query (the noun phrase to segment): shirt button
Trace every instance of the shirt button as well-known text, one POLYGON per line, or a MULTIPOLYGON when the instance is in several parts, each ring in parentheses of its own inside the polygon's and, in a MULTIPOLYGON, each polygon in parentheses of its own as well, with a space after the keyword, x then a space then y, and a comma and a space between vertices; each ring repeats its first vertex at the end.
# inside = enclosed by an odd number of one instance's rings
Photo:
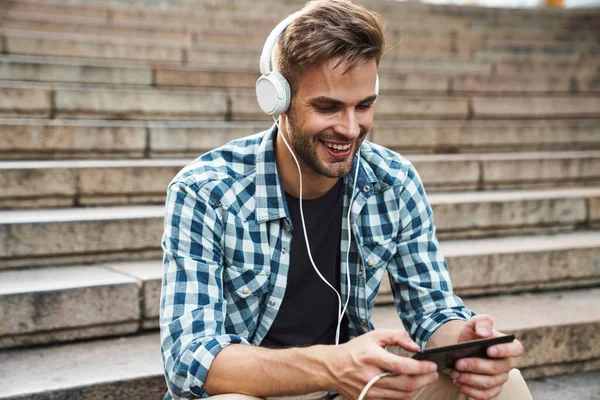
POLYGON ((374 265, 374 261, 371 259, 370 258, 367 262, 368 267, 369 266, 373 266, 374 265))
POLYGON ((269 301, 269 303, 268 303, 270 307, 274 307, 276 305, 275 301, 269 301))
POLYGON ((365 192, 369 192, 370 191, 370 187, 369 185, 365 185, 363 188, 364 193, 365 192))
POLYGON ((249 288, 248 287, 244 287, 243 289, 243 293, 245 294, 249 294, 250 292, 249 288))
POLYGON ((286 250, 284 247, 282 250, 283 255, 284 254, 286 254, 286 250))
POLYGON ((361 275, 362 276, 364 272, 363 268, 361 267, 359 270, 359 275, 361 275))
POLYGON ((360 323, 362 326, 366 326, 366 322, 363 318, 362 320, 361 318, 360 323))

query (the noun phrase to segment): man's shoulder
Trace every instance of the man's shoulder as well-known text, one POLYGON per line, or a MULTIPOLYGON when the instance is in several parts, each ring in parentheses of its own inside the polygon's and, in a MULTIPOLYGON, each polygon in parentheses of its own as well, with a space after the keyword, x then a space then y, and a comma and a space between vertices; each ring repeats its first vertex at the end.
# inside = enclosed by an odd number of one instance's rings
POLYGON ((202 155, 187 165, 174 177, 169 186, 176 184, 182 184, 188 186, 192 186, 198 189, 202 187, 213 187, 216 185, 227 185, 231 186, 234 182, 252 177, 256 170, 256 164, 259 148, 268 131, 265 131, 231 141, 202 155))
POLYGON ((385 186, 402 186, 408 178, 412 175, 414 168, 411 162, 396 152, 385 147, 365 140, 361 146, 361 157, 367 164, 372 173, 379 183, 385 186))

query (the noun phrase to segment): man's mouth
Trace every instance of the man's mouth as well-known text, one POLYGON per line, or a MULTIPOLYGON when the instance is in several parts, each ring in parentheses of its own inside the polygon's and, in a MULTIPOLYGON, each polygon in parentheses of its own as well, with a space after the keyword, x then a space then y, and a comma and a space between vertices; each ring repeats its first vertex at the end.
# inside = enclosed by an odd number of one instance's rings
POLYGON ((345 155, 349 152, 352 147, 352 143, 341 144, 337 143, 328 142, 321 140, 321 143, 332 153, 336 155, 345 155))

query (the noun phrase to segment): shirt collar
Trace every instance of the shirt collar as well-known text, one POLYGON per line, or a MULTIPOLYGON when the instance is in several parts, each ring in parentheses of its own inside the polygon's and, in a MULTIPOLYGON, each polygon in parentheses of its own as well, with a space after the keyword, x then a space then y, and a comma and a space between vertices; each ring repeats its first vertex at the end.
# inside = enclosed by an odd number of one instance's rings
POLYGON ((281 183, 277 168, 274 147, 274 142, 277 132, 277 126, 274 124, 265 134, 259 146, 256 161, 256 222, 260 223, 268 221, 287 217, 284 192, 281 183))
MULTIPOLYGON (((285 199, 285 195, 277 168, 274 146, 274 142, 278 131, 276 123, 265 133, 259 146, 256 161, 256 222, 259 223, 288 217, 287 207, 285 199)), ((357 189, 363 196, 368 197, 374 193, 378 181, 374 172, 362 156, 354 160, 350 174, 343 180, 353 187, 354 185, 354 178, 357 165, 359 168, 357 183, 357 189)), ((366 148, 366 147, 364 141, 360 148, 366 148)))

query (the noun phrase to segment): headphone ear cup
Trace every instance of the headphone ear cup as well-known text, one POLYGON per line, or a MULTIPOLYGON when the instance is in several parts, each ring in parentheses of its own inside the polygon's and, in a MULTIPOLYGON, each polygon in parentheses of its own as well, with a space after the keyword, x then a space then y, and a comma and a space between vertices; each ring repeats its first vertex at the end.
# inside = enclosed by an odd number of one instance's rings
POLYGON ((256 93, 258 102, 261 109, 267 114, 275 116, 285 114, 289 107, 291 99, 291 90, 289 84, 283 75, 278 72, 274 71, 267 75, 263 75, 257 80, 256 87, 256 93))

